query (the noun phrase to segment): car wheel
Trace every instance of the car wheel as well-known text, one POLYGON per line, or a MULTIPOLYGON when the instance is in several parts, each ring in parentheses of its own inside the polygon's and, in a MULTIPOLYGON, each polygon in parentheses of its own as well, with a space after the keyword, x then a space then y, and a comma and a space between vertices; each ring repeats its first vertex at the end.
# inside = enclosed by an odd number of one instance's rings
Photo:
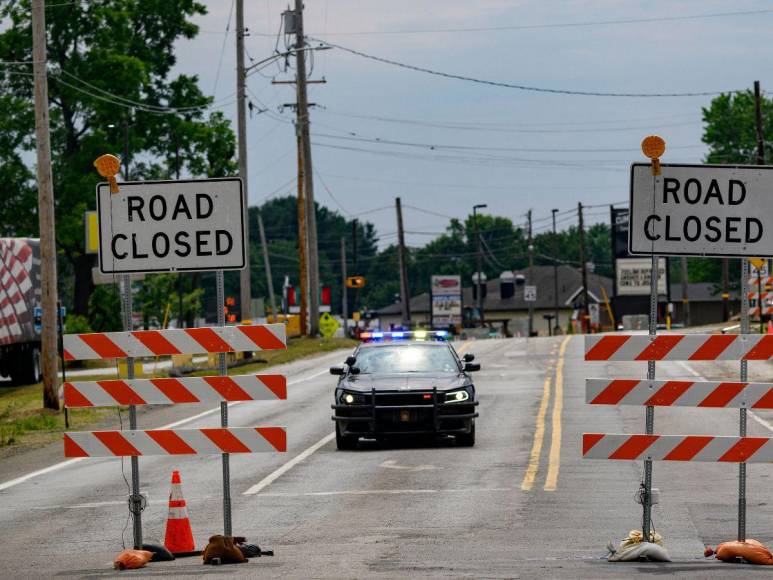
POLYGON ((11 371, 11 376, 15 384, 20 385, 27 385, 36 383, 42 381, 41 360, 41 355, 39 347, 32 347, 18 358, 14 366, 11 371))
POLYGON ((470 429, 470 433, 462 433, 456 434, 456 442, 457 446, 466 447, 471 447, 475 445, 475 423, 473 422, 470 429))
POLYGON ((359 437, 355 436, 346 435, 342 435, 341 430, 338 423, 336 423, 336 445, 338 450, 353 450, 357 448, 359 437))

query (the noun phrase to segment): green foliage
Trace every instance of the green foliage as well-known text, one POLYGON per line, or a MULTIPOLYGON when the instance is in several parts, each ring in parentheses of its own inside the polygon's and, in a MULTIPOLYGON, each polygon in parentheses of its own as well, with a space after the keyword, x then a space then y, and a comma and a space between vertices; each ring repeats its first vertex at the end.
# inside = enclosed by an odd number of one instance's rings
POLYGON ((116 285, 98 285, 90 296, 88 306, 88 319, 92 329, 97 332, 117 331, 123 329, 123 325, 121 315, 121 302, 119 292, 116 285))
POLYGON ((179 301, 180 281, 177 274, 157 274, 147 276, 140 284, 140 288, 135 297, 136 308, 141 311, 143 319, 143 328, 161 328, 166 320, 167 325, 172 318, 181 318, 186 319, 198 315, 202 308, 201 300, 205 289, 200 287, 190 288, 190 284, 183 278, 182 292, 183 296, 183 311, 181 315, 179 308, 179 301))
MULTIPOLYGON (((74 284, 62 284, 73 291, 72 312, 84 315, 93 308, 101 319, 94 326, 113 326, 110 313, 89 298, 94 290, 90 277, 95 258, 84 253, 83 211, 93 209, 95 184, 101 180, 91 164, 98 155, 109 152, 123 156, 125 136, 129 143, 132 179, 229 175, 235 171, 234 152, 235 137, 221 112, 208 113, 202 108, 212 101, 200 91, 196 76, 170 76, 175 62, 175 43, 181 38, 193 38, 199 30, 189 19, 206 12, 205 6, 194 0, 174 0, 164 1, 112 0, 108 2, 75 2, 46 10, 49 70, 50 126, 58 247, 74 278, 74 284), (163 107, 179 108, 175 114, 161 113, 163 107)), ((36 234, 36 192, 28 163, 34 144, 32 84, 29 65, 0 67, 0 199, 0 221, 4 234, 22 236, 36 234)), ((0 61, 31 61, 30 0, 0 0, 0 17, 6 26, 0 36, 0 61)))
MULTIPOLYGON (((757 146, 756 139, 755 102, 753 91, 749 90, 741 93, 724 94, 714 98, 709 106, 702 109, 705 126, 702 141, 710 147, 706 158, 706 163, 743 164, 755 164, 757 146)), ((773 99, 762 97, 761 104, 764 135, 773 135, 773 99)), ((766 159, 770 160, 773 153, 773 146, 769 140, 764 146, 766 159)))
POLYGON ((71 314, 67 316, 65 323, 65 332, 69 334, 77 334, 93 332, 87 317, 79 315, 71 314))

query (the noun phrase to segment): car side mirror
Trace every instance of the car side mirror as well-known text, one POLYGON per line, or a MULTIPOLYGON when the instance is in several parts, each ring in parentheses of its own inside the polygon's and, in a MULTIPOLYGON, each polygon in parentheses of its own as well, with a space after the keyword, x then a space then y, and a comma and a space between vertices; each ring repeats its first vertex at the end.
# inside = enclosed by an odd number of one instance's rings
POLYGON ((467 362, 464 366, 464 371, 467 372, 472 372, 479 371, 481 367, 479 363, 475 363, 467 362))
POLYGON ((474 360, 475 359, 475 355, 471 353, 468 353, 463 356, 463 360, 466 362, 470 362, 474 360))
POLYGON ((331 375, 339 375, 339 376, 344 374, 344 370, 343 366, 338 365, 340 366, 334 366, 330 367, 329 371, 331 375))
POLYGON ((356 357, 351 355, 346 358, 345 363, 347 366, 351 367, 355 364, 356 360, 356 357))
POLYGON ((360 369, 357 367, 350 367, 349 370, 350 374, 356 375, 361 373, 360 369))

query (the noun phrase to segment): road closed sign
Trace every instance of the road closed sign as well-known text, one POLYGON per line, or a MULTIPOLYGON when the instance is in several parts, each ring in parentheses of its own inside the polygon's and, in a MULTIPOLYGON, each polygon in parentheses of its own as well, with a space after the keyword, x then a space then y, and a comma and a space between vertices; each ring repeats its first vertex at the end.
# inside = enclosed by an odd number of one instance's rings
POLYGON ((112 194, 108 183, 97 185, 97 200, 99 231, 99 266, 102 274, 241 269, 245 264, 242 181, 238 178, 219 179, 133 182, 120 184, 120 192, 112 194))
POLYGON ((773 214, 773 167, 761 166, 737 166, 661 164, 661 175, 653 177, 650 164, 633 164, 631 170, 629 237, 629 251, 633 254, 724 256, 754 256, 773 257, 773 224, 770 219, 773 214))

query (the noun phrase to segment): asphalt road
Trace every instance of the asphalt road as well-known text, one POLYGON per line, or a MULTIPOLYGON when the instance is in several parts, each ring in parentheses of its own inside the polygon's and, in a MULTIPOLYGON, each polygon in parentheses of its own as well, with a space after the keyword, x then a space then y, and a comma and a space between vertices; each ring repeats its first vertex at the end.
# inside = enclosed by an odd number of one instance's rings
MULTIPOLYGON (((289 440, 289 453, 231 456, 234 532, 275 551, 276 557, 255 559, 241 566, 204 567, 197 558, 152 564, 144 570, 119 575, 140 575, 317 578, 473 577, 478 578, 620 578, 638 574, 712 578, 769 574, 769 569, 707 561, 702 558, 703 546, 734 538, 736 528, 737 466, 724 464, 654 463, 654 485, 661 490, 661 503, 655 507, 652 519, 676 562, 669 564, 609 563, 602 559, 607 542, 619 540, 640 525, 641 509, 633 500, 642 468, 641 463, 581 460, 581 432, 643 433, 644 408, 592 407, 584 403, 584 377, 644 377, 646 363, 584 363, 581 337, 473 341, 459 347, 476 354, 484 369, 475 376, 480 400, 476 447, 457 448, 450 442, 421 441, 410 445, 384 446, 366 442, 354 452, 336 452, 330 407, 335 379, 326 374, 327 366, 344 358, 343 352, 285 366, 290 384, 288 401, 237 404, 230 409, 230 426, 286 426, 289 440)), ((111 577, 111 560, 121 548, 123 528, 127 521, 126 488, 120 459, 84 459, 4 487, 0 475, 0 533, 5 577, 111 577)), ((142 516, 146 539, 163 539, 171 471, 179 468, 197 545, 203 547, 209 535, 222 532, 220 457, 140 459, 141 480, 152 501, 142 516)), ((654 428, 658 433, 736 435, 738 411, 682 409, 657 409, 654 428)), ((770 465, 749 465, 748 536, 773 545, 773 494, 770 465)), ((659 363, 658 378, 674 378, 728 371, 727 367, 659 363)), ((773 415, 758 414, 749 423, 750 436, 772 436, 773 415)), ((186 423, 185 427, 216 426, 217 412, 186 423)), ((131 544, 131 525, 123 536, 131 544)))

